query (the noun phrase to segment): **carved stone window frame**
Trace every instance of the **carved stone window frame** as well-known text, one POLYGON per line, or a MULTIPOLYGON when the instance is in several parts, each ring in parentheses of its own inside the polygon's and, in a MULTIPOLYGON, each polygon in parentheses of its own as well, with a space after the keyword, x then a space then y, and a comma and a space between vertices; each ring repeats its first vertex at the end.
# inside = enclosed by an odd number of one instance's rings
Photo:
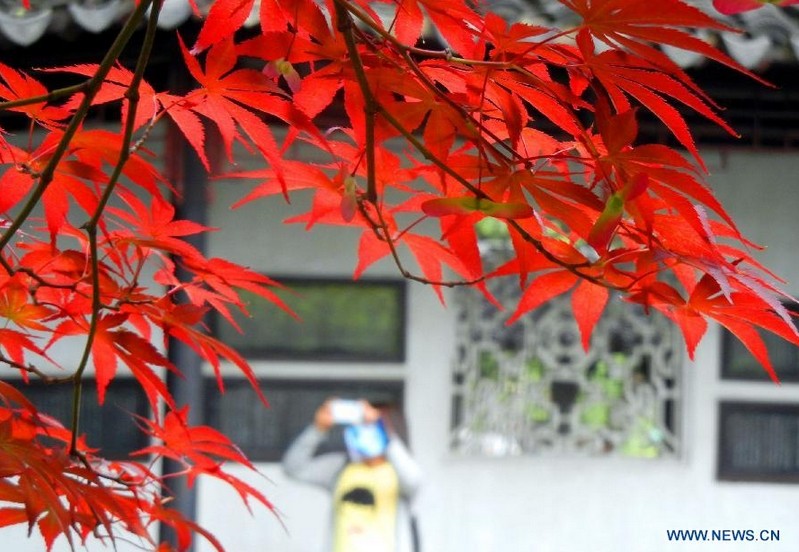
POLYGON ((641 307, 612 299, 596 328, 588 354, 583 351, 568 295, 554 299, 509 327, 505 323, 520 294, 517 280, 510 278, 490 281, 491 292, 510 310, 499 311, 475 290, 457 289, 453 306, 456 310, 456 351, 452 373, 452 421, 450 450, 455 454, 474 456, 562 455, 655 458, 679 458, 682 452, 682 391, 683 347, 674 325, 659 314, 646 315, 641 307))

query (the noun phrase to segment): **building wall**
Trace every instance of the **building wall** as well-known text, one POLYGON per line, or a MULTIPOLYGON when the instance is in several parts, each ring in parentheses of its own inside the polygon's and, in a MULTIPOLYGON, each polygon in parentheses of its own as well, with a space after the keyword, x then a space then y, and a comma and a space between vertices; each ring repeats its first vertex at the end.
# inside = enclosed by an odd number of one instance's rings
MULTIPOLYGON (((499 459, 454 457, 448 450, 450 374, 453 346, 453 314, 440 305, 431 290, 411 284, 408 332, 408 357, 404 367, 407 409, 413 449, 425 472, 425 485, 416 504, 425 552, 584 552, 708 550, 783 551, 799 549, 795 515, 799 502, 799 486, 787 484, 724 483, 715 479, 718 400, 734 398, 799 402, 799 385, 748 384, 721 382, 719 375, 719 331, 713 327, 697 352, 695 363, 686 361, 684 375, 684 456, 675 461, 651 461, 616 458, 517 458, 499 459), (729 542, 688 544, 667 542, 667 529, 779 529, 780 541, 766 544, 729 542)), ((707 159, 713 186, 746 235, 770 247, 757 257, 787 279, 790 292, 799 293, 799 259, 793 250, 799 231, 798 157, 781 153, 708 152, 707 159)), ((271 274, 351 274, 356 243, 348 231, 279 226, 277 221, 287 215, 281 198, 247 206, 237 212, 215 211, 211 223, 226 229, 212 239, 212 253, 225 254, 271 274)), ((325 493, 287 481, 274 464, 261 466, 271 481, 261 484, 283 513, 284 529, 272 516, 259 513, 254 520, 241 516, 239 508, 222 507, 212 488, 201 489, 201 521, 220 531, 232 550, 250 551, 311 552, 318 549, 325 533, 328 512, 325 493)), ((266 375, 314 368, 287 363, 258 364, 259 372, 266 375)), ((219 206, 244 193, 238 189, 215 187, 219 206)), ((395 273, 391 265, 383 262, 374 273, 383 275, 395 273)))
MULTIPOLYGON (((723 383, 719 377, 719 332, 713 327, 697 352, 695 362, 684 363, 684 456, 676 461, 652 461, 615 458, 515 458, 499 459, 454 457, 448 450, 450 375, 454 338, 452 312, 441 306, 430 289, 410 283, 407 362, 400 366, 355 367, 344 364, 324 365, 326 377, 361 376, 373 368, 389 377, 404 378, 412 448, 424 471, 426 481, 416 503, 424 552, 644 552, 709 550, 782 552, 799 550, 799 532, 796 528, 799 486, 787 484, 726 483, 715 480, 718 400, 733 398, 799 402, 799 385, 723 383), (665 531, 671 529, 780 530, 780 543, 668 543, 665 531)), ((210 224, 223 229, 210 239, 210 254, 228 257, 271 275, 350 275, 355 264, 356 235, 349 230, 321 228, 306 233, 301 226, 282 226, 281 220, 302 209, 299 201, 287 208, 279 197, 231 210, 225 207, 246 193, 242 184, 215 184, 210 224)), ((780 153, 710 153, 706 156, 717 193, 748 236, 771 247, 758 257, 790 281, 787 289, 799 294, 799 259, 793 250, 799 233, 798 157, 780 153)), ((199 490, 199 521, 213 531, 231 552, 317 552, 323 544, 328 521, 327 496, 321 491, 286 480, 276 464, 259 464, 260 476, 242 471, 241 475, 267 494, 280 512, 279 518, 255 504, 251 517, 232 491, 202 481, 199 490)), ((319 376, 318 366, 306 363, 256 362, 259 376, 319 376)), ((26 539, 22 527, 0 533, 0 550, 39 552, 45 548, 39 539, 26 539)), ((371 275, 394 275, 394 267, 386 262, 376 266, 371 275)), ((62 541, 55 550, 67 550, 62 541)), ((212 549, 201 543, 200 552, 212 549)))

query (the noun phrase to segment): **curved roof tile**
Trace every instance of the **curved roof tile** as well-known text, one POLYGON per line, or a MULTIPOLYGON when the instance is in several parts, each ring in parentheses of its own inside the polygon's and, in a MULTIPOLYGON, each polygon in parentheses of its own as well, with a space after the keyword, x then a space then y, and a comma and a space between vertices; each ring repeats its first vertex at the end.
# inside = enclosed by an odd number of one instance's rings
MULTIPOLYGON (((772 63, 796 63, 799 58, 799 7, 791 6, 781 8, 771 5, 733 17, 722 16, 713 9, 711 0, 687 0, 692 4, 725 22, 744 31, 740 34, 728 32, 701 34, 703 38, 725 50, 729 55, 748 68, 760 71, 772 63)), ((132 0, 43 0, 38 4, 44 8, 26 11, 20 7, 9 8, 0 3, 0 41, 24 47, 33 44, 46 33, 74 35, 77 27, 91 33, 99 33, 123 19, 133 5, 132 0)), ((493 10, 509 20, 547 26, 564 27, 576 22, 576 16, 558 0, 486 0, 493 10)), ((192 17, 189 0, 165 0, 161 23, 162 29, 175 28, 192 17)), ((704 63, 704 59, 675 48, 667 48, 663 50, 677 63, 684 67, 695 67, 704 63)), ((258 21, 256 7, 248 23, 254 26, 258 21)), ((210 0, 200 1, 201 9, 207 9, 210 0)), ((430 29, 431 38, 435 38, 435 29, 430 29)))

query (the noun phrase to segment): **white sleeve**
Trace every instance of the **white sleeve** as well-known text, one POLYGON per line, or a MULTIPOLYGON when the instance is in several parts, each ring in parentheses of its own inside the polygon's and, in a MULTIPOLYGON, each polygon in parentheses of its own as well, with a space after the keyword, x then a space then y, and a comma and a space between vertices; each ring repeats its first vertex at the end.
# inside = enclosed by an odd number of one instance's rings
POLYGON ((407 499, 412 499, 421 484, 422 476, 421 470, 418 464, 411 455, 401 440, 395 437, 390 440, 386 453, 386 457, 396 471, 399 481, 401 495, 407 499))
POLYGON ((306 428, 291 444, 284 455, 282 461, 283 470, 288 476, 299 481, 320 486, 330 490, 334 487, 337 476, 346 463, 346 454, 336 452, 313 456, 320 443, 324 440, 326 433, 319 430, 313 425, 306 428))

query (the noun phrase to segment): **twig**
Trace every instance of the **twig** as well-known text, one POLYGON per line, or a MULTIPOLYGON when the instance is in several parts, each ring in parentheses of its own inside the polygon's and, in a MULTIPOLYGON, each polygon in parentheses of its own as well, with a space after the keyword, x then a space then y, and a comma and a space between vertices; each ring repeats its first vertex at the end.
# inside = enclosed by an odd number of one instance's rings
MULTIPOLYGON (((366 108, 369 112, 373 110, 404 136, 409 143, 430 162, 454 179, 479 199, 493 199, 449 166, 431 151, 388 110, 384 108, 374 96, 369 85, 366 74, 353 34, 353 25, 350 12, 371 26, 370 21, 359 9, 345 0, 335 0, 339 31, 342 32, 359 86, 363 94, 366 108)), ((593 267, 593 263, 587 260, 580 263, 566 263, 548 250, 541 241, 531 235, 514 220, 507 220, 506 223, 518 233, 523 239, 537 249, 547 260, 573 273, 580 278, 610 289, 616 289, 617 286, 589 274, 585 270, 593 267)), ((375 190, 374 173, 369 157, 370 152, 374 155, 374 136, 369 136, 367 127, 366 145, 367 159, 368 191, 375 190)), ((379 28, 374 28, 377 32, 398 46, 401 50, 410 51, 407 47, 386 33, 382 33, 379 28)), ((506 69, 514 65, 505 63, 500 66, 506 69)), ((375 204, 379 218, 382 219, 379 206, 375 204)), ((386 235, 387 241, 391 247, 390 236, 386 235)), ((374 204, 372 199, 367 193, 367 199, 374 204)), ((367 121, 372 118, 367 112, 367 121)))
POLYGON ((398 270, 403 277, 407 279, 429 285, 447 287, 451 288, 478 284, 486 279, 485 275, 480 276, 471 280, 458 280, 434 281, 422 276, 417 276, 405 268, 396 248, 395 240, 391 235, 388 225, 385 220, 380 209, 375 206, 376 214, 380 221, 376 221, 372 219, 362 202, 358 202, 358 208, 362 215, 367 221, 377 237, 388 245, 393 260, 398 270))
POLYGON ((136 114, 140 95, 138 90, 154 44, 156 28, 161 2, 156 0, 150 13, 144 43, 140 52, 133 78, 125 94, 128 100, 128 109, 119 157, 92 218, 83 226, 89 241, 91 268, 92 298, 92 311, 86 341, 80 362, 74 374, 72 416, 71 426, 72 436, 69 453, 73 454, 77 452, 77 438, 79 426, 79 417, 82 387, 82 377, 88 365, 88 361, 97 331, 100 312, 103 307, 100 294, 100 284, 97 233, 102 214, 114 192, 127 162, 131 155, 131 146, 136 114))
POLYGON ((342 33, 359 86, 364 96, 365 108, 365 140, 367 171, 367 200, 373 203, 377 202, 375 154, 375 120, 378 110, 378 103, 371 90, 355 41, 353 31, 354 25, 346 4, 341 0, 335 0, 336 7, 337 29, 342 33))
POLYGON ((53 376, 42 371, 32 364, 27 365, 19 363, 8 358, 0 353, 0 363, 6 364, 12 368, 20 370, 35 375, 45 384, 59 384, 71 382, 73 378, 72 375, 60 377, 53 376))
POLYGON ((76 93, 85 92, 90 85, 90 81, 88 80, 79 84, 66 87, 54 90, 42 95, 22 98, 15 100, 0 102, 0 111, 9 110, 39 103, 48 103, 76 93))

